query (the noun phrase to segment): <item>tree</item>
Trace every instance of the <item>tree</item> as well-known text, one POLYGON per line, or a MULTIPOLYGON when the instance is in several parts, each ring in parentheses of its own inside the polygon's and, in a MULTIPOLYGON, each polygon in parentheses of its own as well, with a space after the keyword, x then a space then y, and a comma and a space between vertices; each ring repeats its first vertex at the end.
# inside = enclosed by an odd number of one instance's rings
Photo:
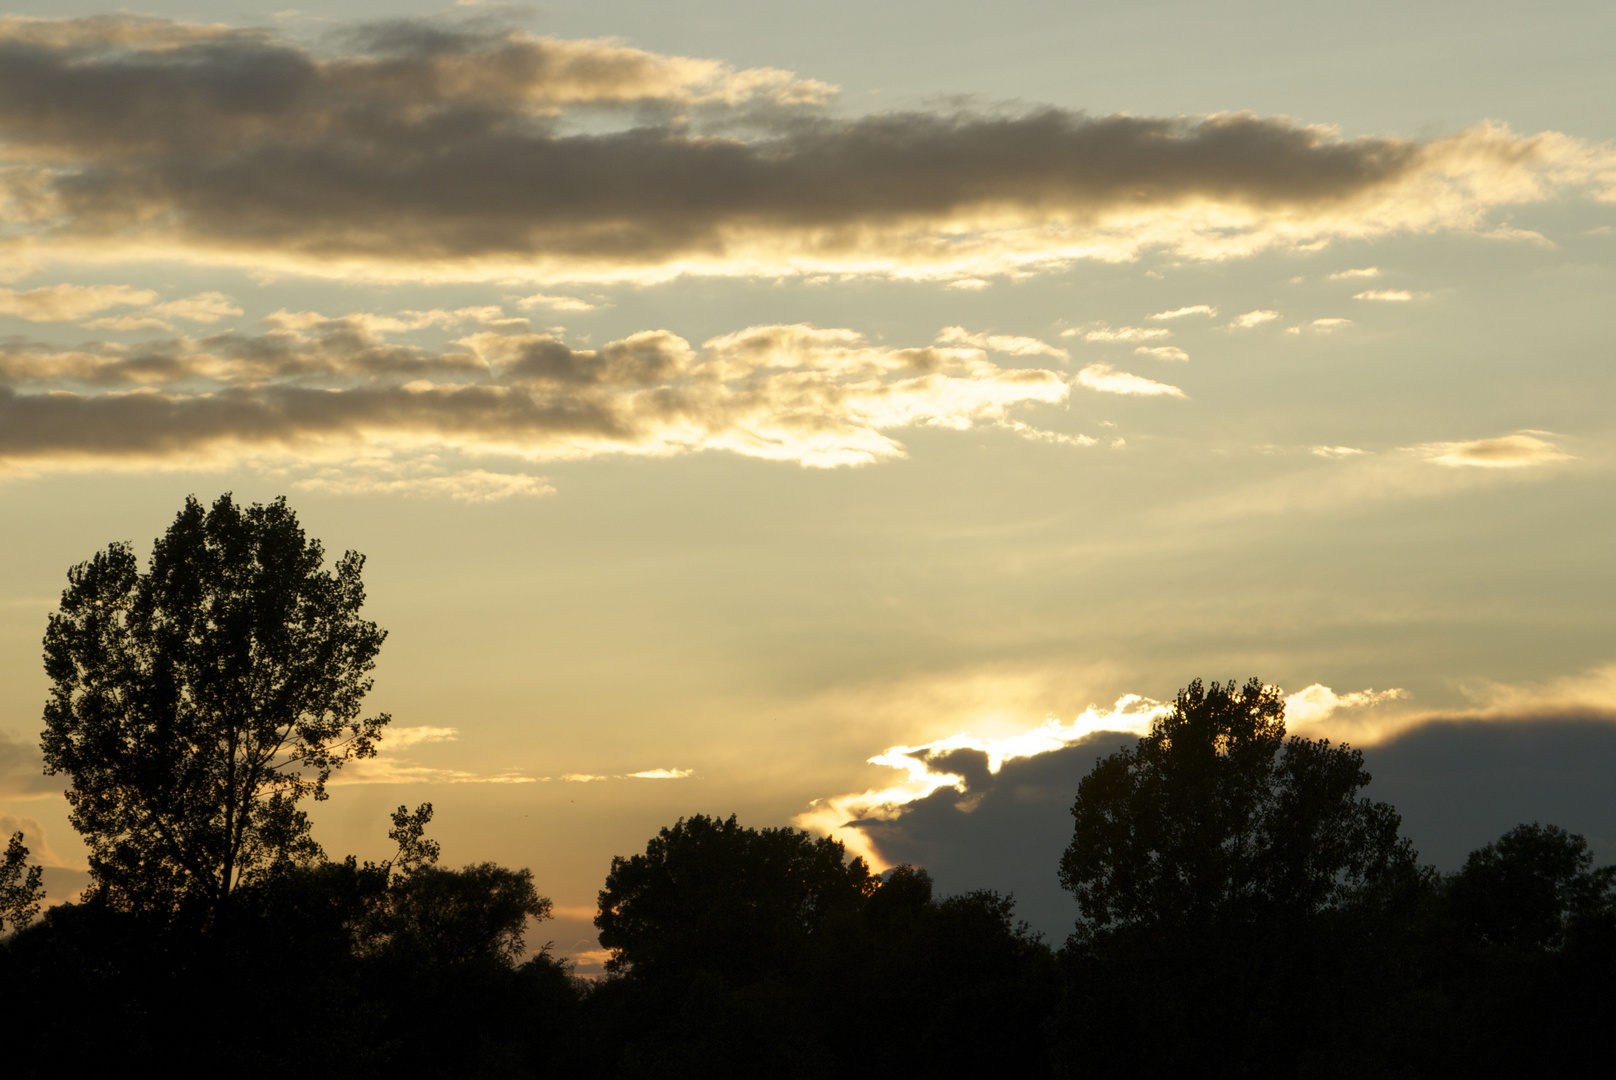
POLYGON ((17 831, 10 839, 0 865, 0 934, 8 923, 14 931, 25 928, 39 912, 44 892, 42 883, 43 867, 25 865, 30 850, 23 844, 23 832, 17 831))
POLYGON ((1545 826, 1535 823, 1518 825, 1492 843, 1470 854, 1463 868, 1446 881, 1447 904, 1458 925, 1468 935, 1485 944, 1523 950, 1558 950, 1565 946, 1568 934, 1581 921, 1609 914, 1616 905, 1616 866, 1595 867, 1585 838, 1553 825, 1545 826))
POLYGON ((1281 691, 1252 679, 1245 686, 1191 683, 1137 745, 1100 761, 1080 783, 1074 806, 1074 834, 1060 864, 1060 883, 1075 895, 1081 915, 1065 956, 1073 987, 1067 1006, 1068 1051, 1097 1075, 1298 1075, 1311 1055, 1350 1073, 1379 1067, 1352 1056, 1372 1052, 1356 1034, 1383 1023, 1399 987, 1399 942, 1429 874, 1420 870, 1393 807, 1359 796, 1370 780, 1359 751, 1322 740, 1286 738, 1281 691))
POLYGON ((679 821, 650 840, 643 855, 613 858, 595 921, 602 945, 614 952, 607 968, 649 978, 667 972, 707 970, 733 979, 786 970, 833 912, 855 908, 879 885, 861 858, 846 862, 842 843, 789 828, 755 830, 739 826, 734 815, 725 821, 698 815, 679 821))
POLYGON ((1286 740, 1281 692, 1252 679, 1242 688, 1192 682, 1134 749, 1121 751, 1100 762, 1080 784, 1073 810, 1075 834, 1060 863, 1060 881, 1079 901, 1082 933, 1170 924, 1196 928, 1309 914, 1354 903, 1381 885, 1407 875, 1416 865, 1412 846, 1398 834, 1400 819, 1391 806, 1357 797, 1370 780, 1360 750, 1296 737, 1286 740))
POLYGON ((97 894, 116 906, 170 910, 195 903, 217 916, 236 888, 276 867, 309 862, 320 855, 300 800, 325 798, 331 772, 352 759, 372 756, 389 716, 359 717, 384 631, 361 617, 363 556, 349 550, 328 572, 320 542, 307 539, 284 500, 241 508, 226 493, 207 511, 190 497, 165 535, 156 541, 147 572, 141 574, 131 545, 118 542, 70 570, 59 610, 49 621, 44 643, 46 671, 52 683, 41 741, 48 773, 68 775, 71 822, 87 839, 97 894))

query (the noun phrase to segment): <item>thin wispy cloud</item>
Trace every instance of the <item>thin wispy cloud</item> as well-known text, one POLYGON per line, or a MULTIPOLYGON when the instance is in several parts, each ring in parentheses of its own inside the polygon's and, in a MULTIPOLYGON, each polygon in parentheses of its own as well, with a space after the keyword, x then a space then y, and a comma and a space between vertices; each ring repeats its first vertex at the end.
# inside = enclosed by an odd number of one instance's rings
POLYGON ((1361 268, 1343 270, 1329 275, 1329 280, 1348 280, 1372 278, 1378 277, 1382 271, 1377 267, 1365 267, 1361 268))
POLYGON ((1175 362, 1187 362, 1190 358, 1188 353, 1183 349, 1172 346, 1142 346, 1135 348, 1134 354, 1146 356, 1159 360, 1175 362))
POLYGON ((1014 356, 1047 356, 1062 360, 1069 358, 1067 351, 1034 338, 1026 336, 986 333, 973 333, 960 326, 950 326, 940 331, 935 340, 938 345, 961 345, 1014 356))
POLYGON ((1523 432, 1510 435, 1466 441, 1425 443, 1406 449, 1432 463, 1446 466, 1492 469, 1526 468, 1570 460, 1572 456, 1554 443, 1542 437, 1546 433, 1523 432))
POLYGON ((1114 369, 1110 365, 1099 363, 1087 366, 1078 373, 1076 381, 1081 386, 1102 393, 1143 396, 1165 396, 1182 397, 1186 396, 1180 388, 1114 369))
POLYGON ((1130 326, 1115 329, 1107 327, 1092 329, 1075 328, 1062 331, 1062 336, 1081 336, 1085 342, 1102 343, 1120 342, 1125 343, 1165 339, 1171 336, 1171 331, 1164 328, 1145 328, 1130 326))
POLYGON ((511 30, 401 20, 344 34, 345 50, 317 50, 274 32, 130 17, 0 21, 0 196, 8 223, 0 259, 18 267, 44 261, 167 258, 280 272, 404 279, 658 280, 684 274, 869 274, 957 281, 1057 267, 1078 259, 1131 260, 1150 250, 1209 261, 1400 233, 1460 230, 1507 238, 1517 235, 1488 217, 1496 209, 1570 194, 1609 198, 1616 183, 1616 150, 1554 133, 1524 136, 1492 124, 1425 141, 1389 137, 1343 138, 1328 128, 1236 113, 1197 118, 1097 117, 1051 107, 1017 113, 921 111, 842 117, 823 110, 834 88, 791 73, 646 52, 612 41, 568 41, 511 30), (621 119, 580 129, 564 122, 578 109, 621 119))
POLYGON ((1198 316, 1215 317, 1217 313, 1217 308, 1206 303, 1163 311, 1147 316, 1151 320, 1173 320, 1191 316, 1198 316))
POLYGON ((1417 298, 1423 298, 1425 294, 1417 294, 1408 290, 1395 289, 1384 289, 1382 290, 1368 290, 1355 294, 1353 298, 1359 300, 1381 302, 1409 302, 1417 298))

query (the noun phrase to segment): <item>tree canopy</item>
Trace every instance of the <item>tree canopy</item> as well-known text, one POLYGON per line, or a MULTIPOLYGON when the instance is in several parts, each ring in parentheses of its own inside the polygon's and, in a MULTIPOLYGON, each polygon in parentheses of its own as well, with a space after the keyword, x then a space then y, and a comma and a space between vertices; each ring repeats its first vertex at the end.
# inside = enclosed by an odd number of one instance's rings
POLYGON ((733 976, 789 962, 832 912, 854 908, 878 885, 861 858, 846 862, 842 843, 789 828, 750 829, 740 826, 733 814, 727 821, 698 814, 659 831, 640 856, 614 857, 600 899, 595 923, 603 946, 614 951, 609 969, 649 976, 665 970, 701 968, 733 976))
POLYGON ((1195 681, 1179 692, 1173 706, 1134 747, 1103 759, 1080 783, 1073 809, 1074 835, 1060 863, 1060 882, 1077 897, 1085 931, 1176 923, 1196 927, 1231 921, 1248 923, 1316 912, 1354 902, 1369 890, 1411 872, 1416 861, 1411 844, 1399 836, 1400 819, 1391 806, 1358 797, 1370 780, 1360 750, 1297 737, 1287 740, 1280 692, 1253 679, 1240 687, 1195 681))
POLYGON ((100 896, 116 905, 170 909, 195 902, 217 913, 235 888, 274 867, 307 862, 320 854, 299 800, 324 798, 327 780, 344 762, 372 755, 388 716, 361 717, 361 705, 385 632, 361 617, 363 556, 349 551, 328 571, 320 541, 307 539, 284 499, 242 508, 226 493, 208 510, 190 497, 141 572, 131 545, 117 542, 70 570, 58 612, 50 617, 44 643, 46 671, 52 684, 41 742, 48 773, 66 773, 72 822, 90 846, 89 863, 100 896))

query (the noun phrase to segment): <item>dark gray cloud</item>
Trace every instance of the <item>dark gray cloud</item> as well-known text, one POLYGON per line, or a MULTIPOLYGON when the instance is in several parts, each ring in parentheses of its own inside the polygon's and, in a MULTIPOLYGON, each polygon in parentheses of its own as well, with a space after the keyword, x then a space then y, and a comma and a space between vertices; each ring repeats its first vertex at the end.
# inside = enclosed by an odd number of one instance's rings
MULTIPOLYGON (((1420 725, 1364 752, 1373 780, 1365 794, 1396 806, 1422 859, 1447 872, 1459 868, 1467 854, 1493 840, 1515 824, 1531 820, 1556 824, 1586 836, 1601 862, 1616 860, 1616 717, 1587 712, 1486 720, 1443 720, 1420 725)), ((908 805, 894 820, 859 823, 887 860, 925 865, 946 892, 988 887, 1015 893, 1021 915, 1057 942, 1068 933, 1076 917, 1075 905, 1057 882, 1058 861, 1071 838, 1070 808, 1079 782, 1102 756, 1135 743, 1137 736, 1100 733, 1056 751, 1006 762, 995 776, 981 751, 959 750, 929 764, 935 772, 953 772, 968 779, 964 793, 946 787, 908 805)))
POLYGON ((1549 149, 1490 128, 1457 143, 1378 138, 1346 139, 1283 119, 1103 117, 1050 108, 1013 115, 911 113, 842 118, 800 109, 748 116, 748 137, 642 116, 627 130, 567 126, 567 109, 652 102, 740 107, 757 98, 796 104, 821 99, 783 73, 738 72, 710 61, 660 56, 605 42, 563 42, 520 34, 405 22, 348 33, 343 51, 321 50, 264 32, 106 19, 0 22, 0 138, 13 165, 6 183, 13 219, 32 221, 36 241, 61 245, 111 239, 284 261, 340 259, 416 273, 462 263, 543 264, 555 272, 626 273, 655 267, 771 263, 876 257, 893 266, 957 261, 961 244, 941 242, 943 226, 974 221, 976 230, 1062 225, 1060 236, 1000 239, 987 247, 1025 259, 1119 254, 1152 243, 1214 256, 1211 226, 1190 221, 1197 206, 1221 206, 1219 230, 1248 234, 1239 248, 1333 234, 1472 223, 1478 207, 1519 196, 1519 182, 1495 198, 1486 191, 1491 174, 1530 172, 1549 149), (1428 184, 1451 182, 1461 204, 1433 208, 1428 184), (1116 215, 1130 215, 1129 236, 1096 237, 1116 215), (1140 211, 1177 217, 1140 223, 1140 211), (1415 199, 1385 203, 1406 187, 1415 199))

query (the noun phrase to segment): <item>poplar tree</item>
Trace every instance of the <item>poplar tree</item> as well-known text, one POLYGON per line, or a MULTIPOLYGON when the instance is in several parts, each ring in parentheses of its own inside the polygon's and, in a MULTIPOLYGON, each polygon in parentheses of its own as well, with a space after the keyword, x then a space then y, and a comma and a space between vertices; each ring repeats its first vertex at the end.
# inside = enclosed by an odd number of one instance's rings
POLYGON ((242 508, 226 493, 208 510, 190 497, 142 570, 129 543, 115 543, 70 570, 59 610, 50 617, 44 641, 45 668, 52 684, 41 742, 48 774, 66 774, 72 823, 88 842, 90 868, 98 897, 122 909, 170 912, 195 908, 214 919, 224 910, 234 890, 281 867, 308 864, 322 857, 300 801, 323 800, 331 773, 353 759, 372 756, 389 716, 360 717, 384 631, 361 617, 363 556, 350 550, 327 571, 320 541, 307 539, 284 499, 242 508))

